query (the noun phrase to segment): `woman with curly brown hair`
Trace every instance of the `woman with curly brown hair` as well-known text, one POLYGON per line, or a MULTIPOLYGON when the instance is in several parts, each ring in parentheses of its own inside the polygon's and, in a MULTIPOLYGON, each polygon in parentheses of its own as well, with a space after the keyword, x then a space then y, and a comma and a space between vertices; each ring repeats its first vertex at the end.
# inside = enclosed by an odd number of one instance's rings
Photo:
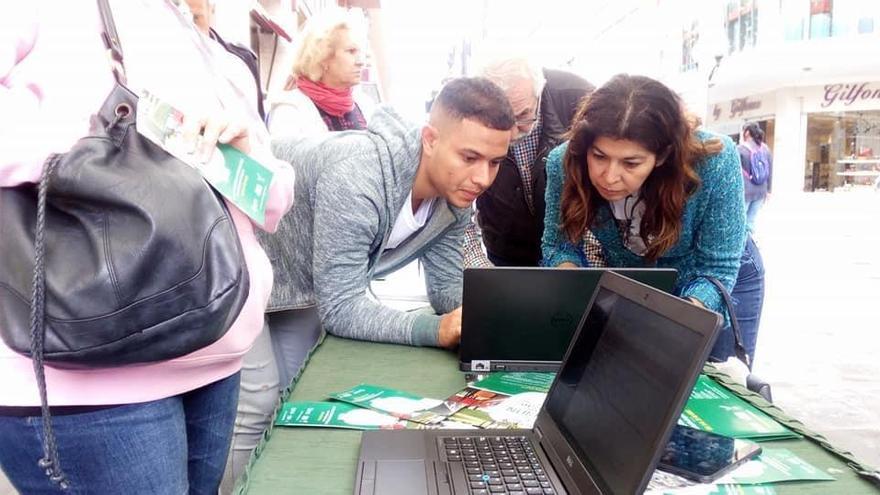
MULTIPOLYGON (((679 98, 662 83, 643 76, 617 75, 583 102, 575 117, 569 141, 556 149, 548 156, 545 229, 542 244, 544 266, 590 266, 596 250, 610 267, 658 266, 678 269, 679 277, 675 289, 677 295, 724 314, 722 295, 709 279, 716 278, 731 292, 739 280, 745 292, 737 295, 737 313, 748 354, 752 356, 763 294, 763 270, 755 245, 747 238, 739 157, 731 139, 699 130, 686 114, 679 98), (599 244, 583 241, 590 233, 599 244)), ((722 360, 734 354, 732 333, 728 330, 721 335, 711 356, 722 360)))

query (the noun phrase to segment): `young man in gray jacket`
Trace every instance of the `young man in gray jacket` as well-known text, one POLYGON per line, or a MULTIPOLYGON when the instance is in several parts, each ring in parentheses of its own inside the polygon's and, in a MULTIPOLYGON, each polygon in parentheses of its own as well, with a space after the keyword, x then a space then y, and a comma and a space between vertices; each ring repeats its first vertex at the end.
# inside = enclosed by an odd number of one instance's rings
POLYGON ((450 81, 435 99, 427 126, 410 126, 391 110, 382 109, 372 115, 367 130, 339 132, 303 139, 288 138, 274 141, 275 156, 291 163, 296 172, 295 205, 284 218, 277 233, 260 239, 276 272, 267 321, 271 341, 263 336, 244 359, 241 391, 233 443, 238 468, 232 467, 232 477, 239 475, 243 463, 269 423, 280 390, 287 387, 323 328, 329 333, 349 338, 416 345, 454 347, 460 338, 463 261, 462 256, 463 231, 472 213, 472 202, 492 183, 507 152, 514 125, 513 112, 502 90, 484 78, 463 78, 450 81), (416 258, 424 264, 428 297, 434 312, 403 312, 384 306, 368 295, 370 281, 403 267, 416 258))
MULTIPOLYGON (((513 112, 503 92, 485 78, 460 78, 447 84, 437 97, 427 125, 416 127, 407 124, 388 108, 373 114, 367 131, 333 133, 316 138, 280 140, 273 145, 276 156, 292 164, 297 174, 296 193, 299 200, 284 220, 278 234, 266 238, 264 243, 275 268, 275 286, 268 310, 317 310, 321 326, 331 334, 357 339, 408 344, 451 347, 459 343, 463 233, 475 198, 490 186, 507 151, 514 124, 513 112), (398 311, 380 304, 368 295, 370 281, 403 267, 416 258, 425 266, 427 293, 436 315, 398 311)), ((274 344, 277 340, 276 331, 269 322, 274 344)))

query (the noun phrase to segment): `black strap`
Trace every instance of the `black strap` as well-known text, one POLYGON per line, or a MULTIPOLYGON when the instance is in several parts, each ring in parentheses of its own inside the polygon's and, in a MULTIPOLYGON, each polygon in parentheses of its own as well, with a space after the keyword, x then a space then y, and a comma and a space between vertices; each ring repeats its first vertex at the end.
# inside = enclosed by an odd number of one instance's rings
POLYGON ((722 296, 729 316, 730 324, 733 333, 735 346, 735 353, 738 359, 747 365, 751 370, 751 364, 749 356, 743 344, 742 335, 740 331, 733 304, 729 293, 724 285, 720 281, 713 277, 704 277, 715 286, 722 296))
POLYGON ((124 85, 126 82, 126 77, 124 69, 122 48, 119 39, 112 13, 108 0, 97 0, 102 26, 102 31, 101 36, 108 53, 112 67, 114 77, 119 84, 124 85))
MULTIPOLYGON (((61 159, 61 155, 53 154, 45 161, 38 189, 34 247, 34 266, 30 324, 31 356, 41 404, 40 408, 43 424, 43 457, 38 461, 38 465, 53 482, 63 491, 70 489, 71 484, 61 468, 48 398, 45 374, 44 355, 45 323, 45 232, 46 202, 51 176, 61 159)), ((103 28, 101 36, 108 51, 112 71, 118 84, 124 84, 126 79, 124 71, 122 51, 112 14, 108 0, 97 0, 98 8, 103 28)))
POLYGON ((37 207, 37 216, 35 228, 34 253, 35 258, 31 307, 31 357, 40 397, 43 435, 43 457, 38 461, 38 465, 46 474, 52 482, 57 484, 62 491, 69 489, 70 483, 61 469, 48 400, 43 358, 45 330, 45 260, 44 256, 45 240, 45 222, 46 198, 52 173, 62 156, 54 154, 47 158, 38 188, 37 207))

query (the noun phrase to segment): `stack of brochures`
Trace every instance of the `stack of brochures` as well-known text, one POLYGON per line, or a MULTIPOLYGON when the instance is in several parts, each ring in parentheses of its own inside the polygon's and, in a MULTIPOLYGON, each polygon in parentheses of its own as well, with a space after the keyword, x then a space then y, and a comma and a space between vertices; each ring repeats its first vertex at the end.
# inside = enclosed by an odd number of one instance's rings
POLYGON ((467 387, 443 400, 422 397, 407 392, 369 384, 361 384, 341 392, 329 394, 329 402, 290 402, 283 404, 276 419, 276 425, 327 427, 365 430, 410 428, 414 429, 435 428, 528 428, 532 426, 554 376, 548 373, 495 373, 478 382, 469 383, 467 387))
MULTIPOLYGON (((443 400, 423 397, 407 392, 369 384, 360 384, 348 390, 330 394, 327 402, 290 402, 284 404, 276 420, 276 425, 330 427, 367 430, 371 429, 422 428, 531 428, 554 378, 553 373, 521 372, 487 374, 483 379, 468 383, 467 387, 443 400)), ((678 423, 731 437, 757 440, 773 440, 799 436, 708 377, 700 375, 678 423)))
POLYGON ((730 437, 757 440, 771 440, 791 438, 798 438, 799 436, 710 378, 701 375, 698 379, 679 421, 680 424, 730 437))

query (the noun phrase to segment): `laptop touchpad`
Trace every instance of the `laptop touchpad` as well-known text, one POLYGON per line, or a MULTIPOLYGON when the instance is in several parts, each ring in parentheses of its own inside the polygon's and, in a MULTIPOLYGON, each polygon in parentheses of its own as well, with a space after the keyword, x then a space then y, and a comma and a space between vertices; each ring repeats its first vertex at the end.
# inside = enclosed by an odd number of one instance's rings
POLYGON ((423 460, 378 460, 376 468, 375 495, 382 495, 404 494, 418 495, 428 495, 426 466, 423 460))

